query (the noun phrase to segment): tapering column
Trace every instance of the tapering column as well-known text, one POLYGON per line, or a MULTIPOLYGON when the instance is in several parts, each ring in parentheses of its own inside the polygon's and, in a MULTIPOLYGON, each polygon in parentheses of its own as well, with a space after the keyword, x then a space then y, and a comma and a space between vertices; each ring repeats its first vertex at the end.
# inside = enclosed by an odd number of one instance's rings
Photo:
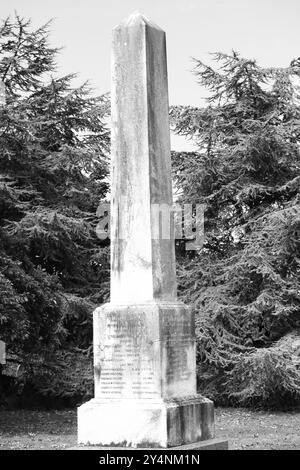
POLYGON ((154 237, 159 220, 151 209, 156 204, 165 204, 168 208, 172 205, 168 88, 165 33, 158 27, 139 14, 133 14, 126 21, 115 28, 113 32, 111 110, 112 132, 112 173, 111 266, 111 301, 140 302, 156 300, 174 300, 176 296, 176 286, 174 240, 172 233, 165 239, 154 237))
POLYGON ((112 177, 111 200, 111 302, 100 307, 94 313, 95 398, 78 409, 78 443, 106 446, 151 447, 171 447, 212 438, 214 433, 213 403, 196 393, 196 364, 194 319, 190 309, 176 299, 176 278, 173 228, 171 223, 169 234, 161 234, 155 207, 171 208, 172 200, 167 73, 165 32, 137 12, 113 30, 112 79, 112 177))

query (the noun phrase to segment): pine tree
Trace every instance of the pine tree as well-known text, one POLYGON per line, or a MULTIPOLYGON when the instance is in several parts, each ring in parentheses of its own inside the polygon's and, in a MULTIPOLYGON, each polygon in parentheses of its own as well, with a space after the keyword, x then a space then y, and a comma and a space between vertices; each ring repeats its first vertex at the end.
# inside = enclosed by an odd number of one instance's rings
POLYGON ((109 137, 105 122, 109 107, 108 96, 94 97, 87 83, 77 88, 72 86, 74 75, 56 77, 55 59, 59 50, 49 46, 49 23, 35 30, 30 23, 16 15, 15 19, 7 18, 0 29, 0 75, 7 100, 0 108, 0 311, 1 338, 6 341, 9 353, 16 355, 26 368, 26 382, 35 384, 39 391, 48 394, 83 395, 86 391, 82 384, 85 374, 77 374, 70 383, 70 368, 75 369, 74 363, 83 364, 82 369, 91 368, 89 353, 91 341, 91 312, 95 305, 102 301, 107 291, 108 271, 108 248, 98 240, 95 232, 97 206, 107 193, 109 137), (69 363, 68 371, 61 369, 69 363), (55 380, 66 381, 59 384, 55 380))
POLYGON ((173 152, 174 179, 181 193, 180 200, 187 203, 201 203, 206 205, 205 220, 205 242, 201 251, 181 254, 179 265, 180 293, 186 301, 193 304, 196 312, 196 329, 198 341, 199 388, 220 403, 262 406, 277 406, 300 401, 300 340, 298 334, 300 321, 299 250, 300 209, 299 205, 300 123, 299 79, 300 75, 299 63, 295 60, 286 68, 262 68, 253 60, 245 59, 235 52, 229 55, 218 53, 213 55, 216 66, 208 66, 196 59, 194 72, 200 85, 210 91, 206 107, 174 106, 171 111, 171 121, 175 132, 192 139, 199 149, 194 152, 173 152))

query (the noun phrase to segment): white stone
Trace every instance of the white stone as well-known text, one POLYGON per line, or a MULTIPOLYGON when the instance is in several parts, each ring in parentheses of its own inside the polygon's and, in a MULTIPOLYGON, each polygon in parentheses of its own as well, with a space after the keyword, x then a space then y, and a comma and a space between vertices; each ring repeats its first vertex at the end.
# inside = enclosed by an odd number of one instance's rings
POLYGON ((151 211, 151 204, 166 204, 172 207, 169 113, 165 33, 140 14, 135 14, 114 29, 113 35, 111 110, 112 134, 112 187, 111 210, 111 302, 116 303, 139 303, 155 300, 176 300, 175 254, 173 233, 169 240, 155 240, 152 235, 157 232, 157 221, 151 211))
POLYGON ((122 305, 106 304, 94 311, 94 358, 95 380, 95 397, 102 399, 142 399, 157 400, 162 398, 183 397, 196 394, 196 375, 194 321, 191 311, 182 303, 165 302, 133 305, 122 305))
POLYGON ((106 400, 94 399, 81 406, 78 416, 78 444, 97 445, 115 447, 148 447, 152 448, 159 447, 163 448, 196 442, 214 437, 214 410, 212 402, 198 395, 187 400, 132 400, 128 399, 120 400, 106 400))
POLYGON ((112 85, 112 184, 111 207, 111 302, 96 309, 94 313, 94 350, 95 398, 78 409, 78 442, 87 445, 135 447, 167 447, 191 443, 214 437, 214 403, 196 394, 196 361, 194 317, 190 309, 177 300, 174 235, 172 226, 169 238, 158 237, 159 221, 152 209, 154 204, 172 206, 170 143, 165 33, 141 14, 134 14, 113 30, 112 85))

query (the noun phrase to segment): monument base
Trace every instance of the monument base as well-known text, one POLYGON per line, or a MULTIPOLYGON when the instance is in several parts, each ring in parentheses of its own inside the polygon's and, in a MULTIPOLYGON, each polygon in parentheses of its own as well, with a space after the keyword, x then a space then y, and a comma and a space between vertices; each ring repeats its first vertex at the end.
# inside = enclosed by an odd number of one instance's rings
POLYGON ((78 443, 89 446, 94 445, 106 447, 143 448, 166 448, 196 443, 214 438, 214 409, 213 402, 199 395, 190 397, 162 400, 134 400, 130 399, 114 400, 107 400, 93 399, 78 408, 78 443))

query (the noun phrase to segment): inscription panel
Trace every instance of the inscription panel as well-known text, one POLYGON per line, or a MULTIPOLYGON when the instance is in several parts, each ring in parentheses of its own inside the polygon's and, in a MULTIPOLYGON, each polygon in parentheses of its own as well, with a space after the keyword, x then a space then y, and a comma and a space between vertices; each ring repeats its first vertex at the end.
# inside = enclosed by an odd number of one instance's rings
POLYGON ((195 343, 195 335, 194 318, 189 309, 182 307, 183 308, 171 309, 169 312, 165 311, 161 321, 162 335, 162 351, 163 387, 163 395, 167 397, 174 396, 185 396, 196 393, 196 366, 195 343))
POLYGON ((95 397, 105 399, 119 399, 130 398, 153 399, 188 396, 196 393, 196 368, 194 319, 189 309, 180 303, 168 306, 155 305, 122 307, 116 308, 111 306, 97 309, 94 315, 94 354, 95 376, 95 397))
POLYGON ((96 396, 103 398, 157 398, 160 394, 157 366, 158 355, 156 350, 158 346, 151 336, 152 330, 151 323, 144 312, 106 312, 98 317, 98 327, 99 335, 95 335, 94 349, 95 377, 96 396))

